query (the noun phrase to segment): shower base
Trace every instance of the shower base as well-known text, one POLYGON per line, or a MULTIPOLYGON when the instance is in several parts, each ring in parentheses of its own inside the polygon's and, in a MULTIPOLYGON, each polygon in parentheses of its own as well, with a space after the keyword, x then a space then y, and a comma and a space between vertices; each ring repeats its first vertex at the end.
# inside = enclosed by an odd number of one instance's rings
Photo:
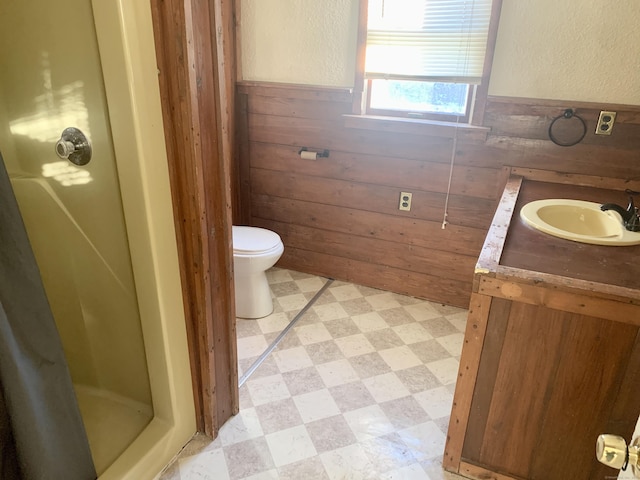
POLYGON ((82 385, 74 385, 75 390, 86 431, 95 467, 98 475, 105 471, 143 430, 154 416, 151 406, 136 402, 108 391, 82 385))

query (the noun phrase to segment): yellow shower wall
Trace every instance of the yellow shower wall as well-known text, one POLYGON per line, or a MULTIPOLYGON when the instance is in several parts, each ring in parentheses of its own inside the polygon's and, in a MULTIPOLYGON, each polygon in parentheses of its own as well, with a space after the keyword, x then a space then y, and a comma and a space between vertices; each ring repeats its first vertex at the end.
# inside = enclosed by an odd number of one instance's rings
MULTIPOLYGON (((120 395, 125 387, 134 409, 152 404, 153 418, 99 478, 103 480, 152 480, 196 431, 196 427, 179 268, 155 58, 150 2, 143 0, 27 0, 23 2, 0 2, 0 127, 0 145, 29 230, 50 230, 32 238, 54 314, 69 321, 59 325, 75 383, 96 383, 76 389, 85 405, 96 391, 95 384, 116 391, 99 398, 98 407, 120 395), (90 135, 95 155, 89 166, 73 169, 56 157, 52 149, 62 129, 73 124, 90 135), (140 376, 145 361, 149 371, 140 376)), ((103 454, 116 433, 129 436, 131 427, 121 428, 99 409, 89 413, 89 425, 95 420, 114 430, 99 438, 98 448, 103 454)))
POLYGON ((18 2, 2 2, 0 9, 0 57, 3 67, 0 72, 0 85, 10 131, 13 139, 20 173, 36 176, 48 175, 47 180, 88 234, 103 253, 120 277, 130 276, 130 261, 124 252, 122 208, 117 187, 117 172, 115 167, 103 89, 100 58, 94 32, 91 2, 87 0, 64 0, 60 2, 43 2, 39 0, 27 0, 18 2), (90 138, 94 151, 93 160, 86 167, 74 168, 55 155, 54 146, 64 127, 77 126, 90 138))
POLYGON ((0 150, 4 158, 5 165, 8 170, 13 171, 17 169, 16 161, 17 155, 15 151, 14 143, 11 134, 5 106, 4 97, 0 94, 0 150))
POLYGON ((26 1, 4 2, 0 8, 0 95, 3 103, 0 109, 0 144, 39 264, 47 293, 60 332, 74 382, 104 389, 150 406, 151 396, 137 302, 102 77, 102 71, 90 0, 66 0, 59 2, 26 1), (65 127, 78 127, 90 138, 94 156, 88 166, 78 167, 57 157, 53 148, 65 127))

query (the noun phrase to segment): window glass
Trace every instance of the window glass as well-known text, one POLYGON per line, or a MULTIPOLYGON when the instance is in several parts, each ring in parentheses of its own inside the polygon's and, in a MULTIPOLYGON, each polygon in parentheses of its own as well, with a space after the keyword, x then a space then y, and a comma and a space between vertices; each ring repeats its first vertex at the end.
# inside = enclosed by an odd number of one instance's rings
POLYGON ((450 83, 395 80, 372 80, 371 85, 369 108, 375 110, 397 110, 408 113, 418 113, 451 114, 463 117, 467 112, 470 85, 450 83))

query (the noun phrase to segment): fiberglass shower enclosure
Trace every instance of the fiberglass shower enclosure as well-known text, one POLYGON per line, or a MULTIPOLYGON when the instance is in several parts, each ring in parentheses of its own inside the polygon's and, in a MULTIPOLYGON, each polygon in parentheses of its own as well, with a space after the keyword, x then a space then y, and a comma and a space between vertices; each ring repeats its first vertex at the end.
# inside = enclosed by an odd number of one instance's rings
POLYGON ((67 0, 56 2, 22 0, 18 2, 3 2, 0 10, 0 146, 38 264, 63 345, 98 474, 111 464, 141 432, 153 417, 151 392, 138 306, 112 143, 92 8, 90 0, 67 0), (56 156, 54 146, 66 127, 78 127, 90 138, 94 157, 86 166, 77 166, 56 156))

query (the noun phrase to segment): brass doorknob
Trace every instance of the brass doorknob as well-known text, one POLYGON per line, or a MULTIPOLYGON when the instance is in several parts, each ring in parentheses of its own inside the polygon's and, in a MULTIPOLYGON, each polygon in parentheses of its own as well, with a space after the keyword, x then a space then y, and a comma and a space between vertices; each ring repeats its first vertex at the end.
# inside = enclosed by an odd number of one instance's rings
POLYGON ((615 469, 621 470, 626 470, 629 465, 633 473, 636 477, 640 478, 640 437, 631 443, 628 448, 626 442, 621 436, 607 434, 603 434, 598 437, 596 444, 596 457, 598 461, 615 469))

